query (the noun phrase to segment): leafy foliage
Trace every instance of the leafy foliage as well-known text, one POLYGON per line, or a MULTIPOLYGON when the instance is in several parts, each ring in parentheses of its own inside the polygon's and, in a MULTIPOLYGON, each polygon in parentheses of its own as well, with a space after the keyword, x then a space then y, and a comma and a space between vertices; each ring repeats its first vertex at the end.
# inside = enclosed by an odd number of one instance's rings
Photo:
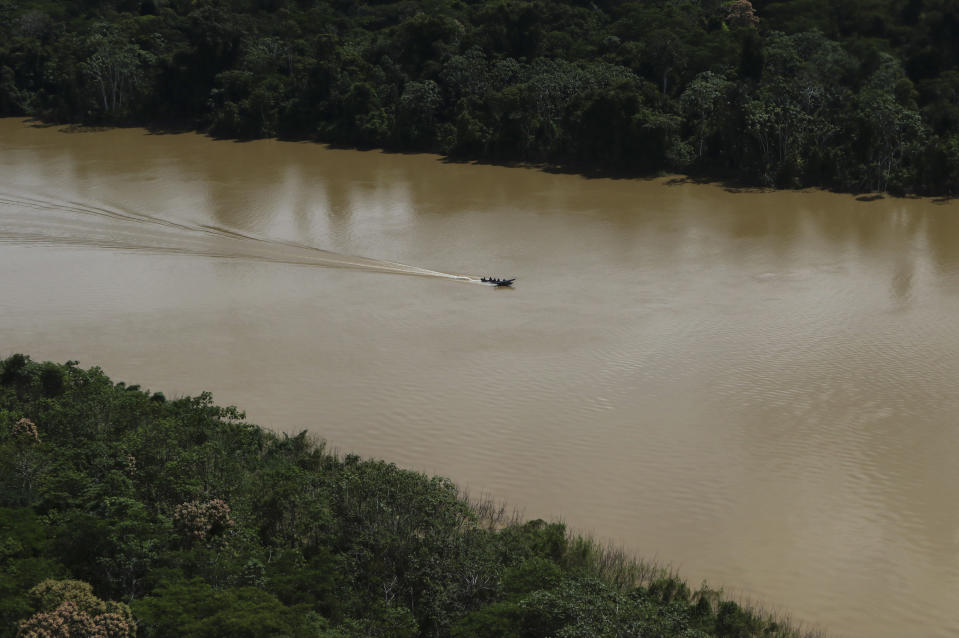
MULTIPOLYGON (((836 6, 823 0, 607 0, 587 3, 576 0, 433 0, 426 2, 394 0, 89 0, 79 3, 44 0, 0 0, 0 115, 29 115, 55 121, 194 127, 222 137, 288 137, 364 147, 442 152, 456 158, 563 165, 581 170, 636 174, 673 170, 775 186, 956 194, 959 134, 959 12, 952 0, 846 1, 836 6)), ((47 392, 57 392, 57 379, 49 377, 47 392)))
POLYGON ((132 612, 126 604, 109 601, 103 601, 93 595, 92 588, 88 583, 72 580, 56 581, 46 579, 30 590, 36 608, 41 611, 19 623, 18 636, 25 638, 46 638, 50 636, 95 636, 99 638, 129 638, 135 634, 135 625, 132 612))

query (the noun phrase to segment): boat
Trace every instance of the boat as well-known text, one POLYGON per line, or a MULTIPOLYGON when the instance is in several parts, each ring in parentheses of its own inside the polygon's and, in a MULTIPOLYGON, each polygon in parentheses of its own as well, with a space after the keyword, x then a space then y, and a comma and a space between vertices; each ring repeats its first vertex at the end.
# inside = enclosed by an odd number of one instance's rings
POLYGON ((488 277, 484 277, 480 279, 483 283, 487 283, 492 284, 499 287, 511 287, 516 278, 507 279, 503 278, 488 277))

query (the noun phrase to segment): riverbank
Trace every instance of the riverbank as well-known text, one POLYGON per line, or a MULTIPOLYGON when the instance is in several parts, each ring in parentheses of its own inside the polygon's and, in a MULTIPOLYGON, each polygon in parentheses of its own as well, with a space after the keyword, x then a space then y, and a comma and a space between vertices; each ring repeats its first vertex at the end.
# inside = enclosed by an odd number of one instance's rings
MULTIPOLYGON (((268 628, 276 636, 491 636, 608 635, 651 632, 661 636, 814 636, 723 598, 720 592, 704 588, 694 591, 668 571, 602 548, 588 538, 569 533, 562 524, 510 519, 500 509, 467 501, 449 480, 407 471, 385 462, 331 454, 305 434, 280 436, 246 422, 238 408, 216 406, 208 394, 171 400, 133 385, 112 382, 102 371, 67 364, 39 363, 17 354, 0 363, 0 531, 6 539, 1 582, 0 636, 13 636, 18 622, 35 629, 63 614, 69 594, 44 595, 40 592, 79 591, 65 580, 85 581, 116 616, 105 636, 258 636, 268 628)), ((93 624, 106 620, 76 601, 93 624)))
POLYGON ((946 6, 902 7, 853 2, 840 13, 784 2, 676 3, 668 2, 537 3, 457 2, 293 3, 199 2, 75 3, 26 0, 0 8, 0 115, 30 115, 63 122, 138 124, 170 122, 225 138, 274 138, 315 140, 343 146, 440 153, 454 158, 544 163, 635 175, 677 171, 790 188, 816 186, 852 192, 883 191, 937 195, 955 194, 959 164, 959 112, 955 103, 957 55, 949 38, 953 17, 946 6))

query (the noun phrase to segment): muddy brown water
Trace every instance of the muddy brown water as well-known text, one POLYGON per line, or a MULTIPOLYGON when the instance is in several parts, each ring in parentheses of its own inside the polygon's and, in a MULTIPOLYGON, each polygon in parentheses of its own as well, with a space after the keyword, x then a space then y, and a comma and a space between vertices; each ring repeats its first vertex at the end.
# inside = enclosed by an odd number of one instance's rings
POLYGON ((283 431, 311 430, 337 448, 450 477, 474 493, 505 500, 529 517, 558 518, 638 554, 674 565, 695 587, 703 580, 839 636, 959 636, 959 392, 959 203, 887 198, 870 201, 821 192, 739 192, 672 179, 640 180, 589 179, 525 169, 445 163, 435 156, 332 150, 314 144, 212 141, 194 134, 152 135, 140 129, 75 132, 0 119, 0 353, 100 366, 112 377, 175 396, 210 390, 219 403, 242 406, 252 421, 283 431), (516 289, 495 289, 474 281, 482 275, 516 276, 516 289))

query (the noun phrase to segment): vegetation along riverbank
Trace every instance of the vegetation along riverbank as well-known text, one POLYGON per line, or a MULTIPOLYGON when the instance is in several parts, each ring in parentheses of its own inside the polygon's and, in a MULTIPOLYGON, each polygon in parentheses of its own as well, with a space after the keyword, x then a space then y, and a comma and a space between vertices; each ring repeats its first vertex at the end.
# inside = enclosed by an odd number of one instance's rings
POLYGON ((652 636, 689 638, 805 635, 793 627, 745 608, 704 587, 695 592, 669 573, 604 549, 588 539, 569 534, 562 524, 511 519, 489 504, 469 503, 448 480, 404 470, 386 462, 333 455, 304 435, 281 436, 245 422, 237 408, 216 406, 208 394, 171 400, 109 379, 100 369, 33 361, 15 354, 0 366, 0 636, 181 636, 440 637, 652 636))
POLYGON ((258 0, 0 0, 0 115, 31 115, 47 121, 195 128, 222 137, 308 139, 342 145, 443 153, 454 159, 542 163, 592 173, 635 175, 672 171, 782 187, 817 186, 844 190, 951 195, 959 189, 959 5, 953 0, 802 0, 594 0, 432 0, 428 1, 258 0))

